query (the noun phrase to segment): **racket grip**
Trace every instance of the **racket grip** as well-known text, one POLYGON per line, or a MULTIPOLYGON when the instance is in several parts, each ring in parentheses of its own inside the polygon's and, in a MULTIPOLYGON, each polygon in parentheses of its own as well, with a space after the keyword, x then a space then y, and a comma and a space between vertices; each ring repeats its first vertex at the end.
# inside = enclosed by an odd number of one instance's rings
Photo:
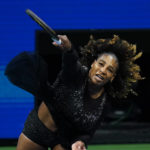
POLYGON ((61 39, 58 40, 54 38, 50 38, 59 45, 61 45, 62 42, 61 39))

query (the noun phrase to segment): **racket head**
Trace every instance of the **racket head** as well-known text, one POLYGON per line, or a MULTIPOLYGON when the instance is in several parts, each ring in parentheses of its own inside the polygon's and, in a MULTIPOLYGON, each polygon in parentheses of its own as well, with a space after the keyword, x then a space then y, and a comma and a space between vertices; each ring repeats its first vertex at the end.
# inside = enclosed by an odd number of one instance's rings
POLYGON ((49 26, 38 16, 32 11, 29 9, 27 9, 26 12, 35 22, 41 26, 44 30, 50 34, 51 38, 58 40, 60 39, 58 38, 55 31, 49 26))

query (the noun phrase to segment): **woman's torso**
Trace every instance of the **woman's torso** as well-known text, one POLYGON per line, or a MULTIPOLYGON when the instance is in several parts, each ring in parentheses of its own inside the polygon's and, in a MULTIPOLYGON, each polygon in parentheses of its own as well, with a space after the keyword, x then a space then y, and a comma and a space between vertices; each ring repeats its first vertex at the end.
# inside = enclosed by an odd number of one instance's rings
POLYGON ((46 127, 52 131, 56 131, 58 127, 59 128, 63 128, 64 132, 66 131, 64 130, 71 130, 76 128, 78 131, 83 130, 91 130, 99 120, 103 107, 105 99, 104 96, 96 100, 92 100, 87 98, 86 95, 86 82, 84 81, 83 83, 83 80, 77 88, 75 85, 70 86, 72 87, 66 85, 61 79, 62 78, 58 78, 57 82, 55 82, 54 89, 54 95, 53 99, 49 100, 46 100, 46 103, 42 102, 39 108, 38 113, 39 118, 43 123, 46 127))

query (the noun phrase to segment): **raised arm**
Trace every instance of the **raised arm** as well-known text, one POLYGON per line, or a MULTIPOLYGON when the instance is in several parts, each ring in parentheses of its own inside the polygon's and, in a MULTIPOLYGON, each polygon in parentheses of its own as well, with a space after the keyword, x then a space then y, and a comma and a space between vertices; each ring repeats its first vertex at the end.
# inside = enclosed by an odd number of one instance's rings
POLYGON ((85 67, 83 67, 79 61, 79 57, 77 52, 73 46, 72 45, 70 41, 67 37, 66 35, 59 35, 58 37, 61 39, 62 43, 63 44, 59 45, 54 42, 53 41, 53 45, 54 45, 61 49, 63 53, 62 56, 62 72, 63 80, 64 80, 69 83, 72 84, 72 83, 76 83, 81 80, 82 77, 86 70, 85 71, 85 67))

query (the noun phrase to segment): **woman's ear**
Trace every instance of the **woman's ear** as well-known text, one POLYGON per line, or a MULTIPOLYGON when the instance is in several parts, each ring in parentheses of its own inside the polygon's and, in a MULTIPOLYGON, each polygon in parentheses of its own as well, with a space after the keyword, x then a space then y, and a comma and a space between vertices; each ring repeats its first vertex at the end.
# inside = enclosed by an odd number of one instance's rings
POLYGON ((115 73, 111 78, 110 81, 111 83, 113 81, 116 75, 115 73))

